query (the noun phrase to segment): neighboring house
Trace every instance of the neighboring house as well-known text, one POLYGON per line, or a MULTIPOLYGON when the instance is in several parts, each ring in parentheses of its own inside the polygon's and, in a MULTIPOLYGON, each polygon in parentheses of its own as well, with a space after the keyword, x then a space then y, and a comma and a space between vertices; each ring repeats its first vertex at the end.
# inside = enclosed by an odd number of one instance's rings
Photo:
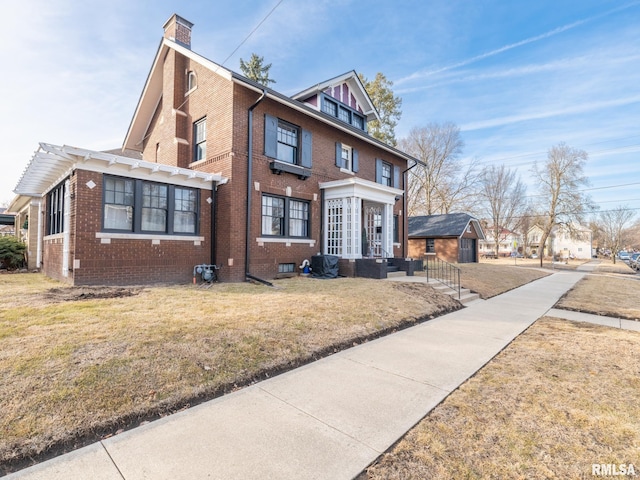
POLYGON ((75 284, 105 284, 191 281, 195 265, 219 265, 218 277, 224 281, 243 281, 247 278, 270 279, 297 272, 302 261, 320 253, 339 257, 341 274, 357 275, 356 261, 408 256, 404 190, 406 167, 416 159, 369 136, 366 122, 380 118, 355 72, 349 72, 289 97, 265 87, 191 51, 191 23, 174 14, 164 25, 165 31, 124 141, 123 150, 140 154, 142 159, 66 146, 41 145, 15 190, 20 195, 42 201, 40 219, 42 267, 47 275, 75 284))
MULTIPOLYGON (((522 251, 522 238, 520 234, 504 228, 502 228, 498 237, 498 256, 510 256, 512 252, 522 251)), ((485 239, 480 239, 479 242, 481 255, 494 254, 496 253, 496 242, 493 236, 494 231, 492 226, 484 229, 485 235, 485 239)))
POLYGON ((478 261, 479 253, 479 241, 485 238, 484 233, 478 220, 464 212, 440 215, 418 216, 409 218, 409 256, 416 258, 422 258, 426 255, 432 254, 445 261, 452 263, 469 263, 478 261))
POLYGON ((37 220, 41 213, 40 209, 41 199, 29 196, 17 195, 8 206, 9 211, 14 212, 15 218, 15 229, 13 233, 18 239, 24 242, 26 246, 25 255, 26 267, 30 270, 39 269, 41 253, 38 241, 38 224, 37 220), (35 224, 30 223, 29 219, 35 219, 35 224))
MULTIPOLYGON (((570 230, 567 226, 561 225, 553 228, 542 253, 546 256, 556 255, 559 259, 573 258, 582 259, 590 259, 592 255, 592 233, 590 229, 575 224, 570 230)), ((542 228, 537 225, 533 225, 529 230, 527 234, 528 238, 528 250, 527 255, 534 254, 540 255, 541 249, 542 228)))
POLYGON ((0 236, 14 235, 15 233, 14 224, 15 226, 15 214, 10 212, 7 208, 0 208, 0 236))

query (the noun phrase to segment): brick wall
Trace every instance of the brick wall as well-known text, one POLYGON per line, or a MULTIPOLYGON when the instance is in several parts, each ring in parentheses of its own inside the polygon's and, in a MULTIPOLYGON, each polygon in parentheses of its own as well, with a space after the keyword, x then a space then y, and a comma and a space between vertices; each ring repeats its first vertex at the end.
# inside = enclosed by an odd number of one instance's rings
MULTIPOLYGON (((253 167, 250 218, 251 237, 249 241, 250 261, 250 273, 267 279, 276 277, 279 263, 293 263, 297 265, 321 251, 321 193, 318 183, 350 177, 335 166, 335 143, 340 142, 357 149, 359 153, 359 177, 375 182, 375 159, 380 158, 405 170, 406 161, 288 107, 266 98, 253 111, 253 167), (270 158, 264 157, 264 116, 267 112, 313 133, 313 165, 311 177, 303 181, 291 174, 274 175, 269 168, 270 158), (257 243, 256 238, 261 236, 261 194, 266 193, 285 196, 290 191, 291 198, 309 200, 311 208, 310 236, 315 244, 257 243)), ((260 93, 226 79, 170 49, 163 62, 163 98, 147 132, 143 154, 144 160, 191 168, 210 173, 220 173, 229 179, 227 184, 219 186, 216 193, 216 213, 215 263, 221 266, 219 276, 222 281, 244 281, 245 265, 248 145, 248 109, 260 98, 260 93), (207 121, 207 152, 205 160, 191 163, 193 152, 193 123, 206 116, 207 121), (186 84, 189 70, 196 74, 197 86, 186 95, 186 84)), ((403 222, 399 222, 401 243, 408 241, 403 222)), ((401 215, 402 202, 396 202, 394 214, 401 215)), ((394 254, 398 256, 407 255, 401 247, 395 247, 394 254)))
POLYGON ((408 256, 412 258, 417 259, 423 258, 426 253, 426 239, 422 238, 415 239, 408 239, 408 256))
MULTIPOLYGON (((206 200, 212 193, 207 190, 200 190, 200 235, 206 239, 198 245, 194 245, 194 241, 170 240, 163 240, 161 235, 153 237, 160 238, 159 244, 154 244, 151 239, 110 239, 110 243, 103 243, 102 239, 96 237, 96 232, 101 232, 102 210, 102 195, 103 177, 102 173, 76 170, 74 177, 77 181, 72 204, 74 208, 71 231, 72 237, 72 249, 70 257, 70 281, 77 285, 114 285, 160 283, 191 283, 194 264, 210 263, 210 206, 206 200), (86 185, 91 179, 96 185, 93 189, 86 185)), ((61 271, 62 240, 57 238, 45 242, 45 273, 55 278, 61 278, 56 272, 61 271)))
POLYGON ((450 263, 458 263, 458 238, 437 238, 434 243, 436 255, 439 258, 450 263))

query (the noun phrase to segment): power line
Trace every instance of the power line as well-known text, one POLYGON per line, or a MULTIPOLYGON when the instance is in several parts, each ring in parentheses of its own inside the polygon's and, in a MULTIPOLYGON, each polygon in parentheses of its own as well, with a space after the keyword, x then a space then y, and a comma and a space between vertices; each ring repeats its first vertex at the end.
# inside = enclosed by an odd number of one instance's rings
POLYGON ((258 29, 271 15, 279 6, 284 0, 279 0, 278 2, 271 10, 246 37, 229 55, 221 64, 222 67, 239 49, 258 29))

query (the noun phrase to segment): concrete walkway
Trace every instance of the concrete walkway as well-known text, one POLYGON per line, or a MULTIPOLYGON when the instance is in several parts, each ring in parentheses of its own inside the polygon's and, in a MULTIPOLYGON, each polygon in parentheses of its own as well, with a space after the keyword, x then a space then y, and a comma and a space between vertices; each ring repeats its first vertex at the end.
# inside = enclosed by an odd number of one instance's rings
POLYGON ((8 476, 10 480, 60 479, 125 480, 144 479, 350 479, 356 476, 461 384, 483 366, 537 319, 546 314, 559 298, 582 277, 585 273, 561 271, 493 298, 411 328, 341 352, 303 367, 81 449, 8 476))
POLYGON ((553 308, 549 311, 547 315, 573 321, 584 322, 628 330, 640 332, 640 321, 629 320, 612 317, 598 315, 553 308))

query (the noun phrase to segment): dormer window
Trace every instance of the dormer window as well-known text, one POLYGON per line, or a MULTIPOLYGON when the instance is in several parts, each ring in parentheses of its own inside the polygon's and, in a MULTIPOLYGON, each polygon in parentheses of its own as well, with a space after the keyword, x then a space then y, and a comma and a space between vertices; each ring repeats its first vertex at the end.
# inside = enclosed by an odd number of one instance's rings
POLYGON ((356 110, 325 93, 321 95, 321 111, 345 123, 361 130, 365 130, 366 129, 364 116, 362 115, 356 110))
POLYGON ((339 110, 339 119, 348 124, 352 123, 351 122, 351 112, 347 109, 341 106, 339 110))
POLYGON ((191 71, 189 71, 187 75, 187 89, 186 94, 188 94, 197 87, 197 78, 195 72, 191 71))
POLYGON ((324 112, 332 116, 336 117, 337 115, 337 104, 334 102, 325 98, 323 98, 323 103, 322 108, 324 112))

